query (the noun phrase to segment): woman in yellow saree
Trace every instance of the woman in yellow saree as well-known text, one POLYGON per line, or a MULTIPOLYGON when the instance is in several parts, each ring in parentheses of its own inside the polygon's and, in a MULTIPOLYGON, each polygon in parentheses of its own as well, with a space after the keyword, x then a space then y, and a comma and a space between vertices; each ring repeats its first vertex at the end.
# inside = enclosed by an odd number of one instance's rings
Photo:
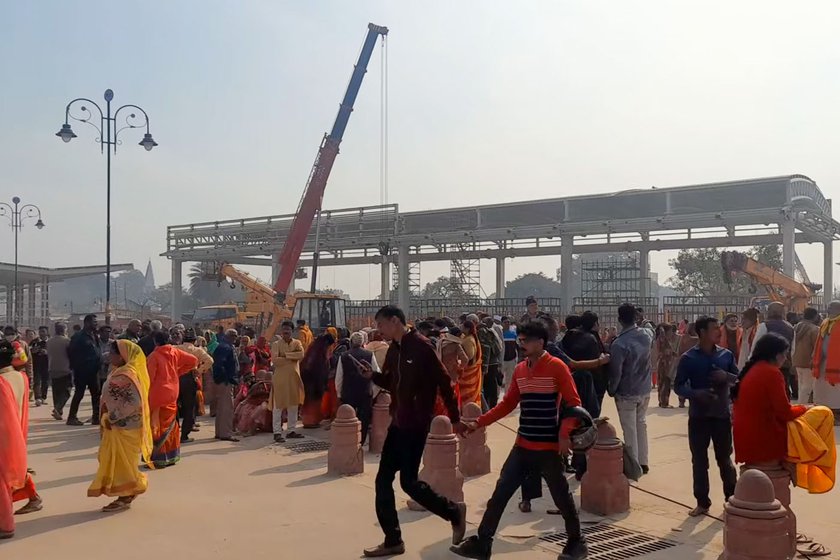
POLYGON ((118 498, 103 508, 107 513, 126 510, 137 495, 144 493, 147 488, 147 477, 138 469, 138 457, 151 469, 152 436, 148 402, 149 380, 144 353, 138 345, 127 340, 116 340, 110 353, 112 369, 102 389, 100 422, 101 438, 98 456, 99 466, 94 480, 88 490, 89 498, 105 495, 118 498))

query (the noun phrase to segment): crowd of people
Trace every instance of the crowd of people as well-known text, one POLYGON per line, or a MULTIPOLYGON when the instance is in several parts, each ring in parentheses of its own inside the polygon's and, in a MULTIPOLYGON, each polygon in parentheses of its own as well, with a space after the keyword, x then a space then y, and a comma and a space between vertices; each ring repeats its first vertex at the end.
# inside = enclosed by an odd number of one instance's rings
POLYGON ((733 494, 737 476, 731 452, 740 463, 761 464, 785 459, 784 423, 805 413, 808 402, 840 409, 840 338, 831 336, 840 316, 840 302, 831 302, 825 320, 811 307, 800 318, 785 314, 781 304, 771 303, 763 321, 755 308, 722 319, 702 316, 691 322, 654 325, 637 306, 627 303, 617 307, 618 327, 602 327, 595 312, 566 316, 562 322, 540 310, 536 297, 527 298, 525 313, 517 319, 478 312, 457 317, 428 317, 409 323, 401 309, 387 305, 376 314, 376 327, 349 333, 330 327, 316 336, 304 321, 285 321, 272 341, 245 328, 198 332, 179 323, 166 331, 159 321, 134 321, 117 333, 90 314, 70 338, 63 323, 56 323, 52 337, 45 326, 20 336, 15 327, 6 327, 0 347, 0 434, 11 442, 0 459, 0 480, 10 491, 0 497, 0 538, 13 536, 12 501, 28 500, 18 514, 39 510, 43 505, 26 462, 27 396, 33 406, 45 405, 49 386, 52 390, 52 417, 61 421, 69 399, 68 426, 84 425, 77 412, 87 392, 93 409, 89 422, 100 427, 99 467, 87 495, 115 497, 104 511, 124 511, 149 485, 137 459, 149 468, 166 468, 180 462, 180 447, 193 441, 190 434, 203 428, 197 417, 214 416, 215 438, 231 442, 260 431, 270 431, 276 443, 302 438, 304 428, 329 427, 340 403, 352 405, 362 425, 362 443, 366 442, 377 394, 390 392, 392 421, 383 447, 376 482, 376 514, 386 539, 363 554, 370 558, 404 552, 392 485, 398 471, 402 488, 414 500, 453 525, 453 552, 469 558, 489 558, 494 535, 507 502, 521 489, 520 511, 528 512, 546 481, 569 538, 561 558, 585 558, 587 549, 565 473, 581 478, 586 471, 586 452, 572 448, 569 436, 580 422, 575 410, 597 419, 607 395, 613 397, 629 458, 644 475, 650 471, 646 416, 653 387, 660 408, 670 408, 670 392, 676 392, 681 407, 689 400, 688 437, 697 506, 689 515, 701 515, 709 511, 708 446, 712 444, 727 498, 733 494), (432 418, 442 414, 450 417, 454 431, 463 437, 510 414, 518 406, 520 410, 518 434, 476 535, 465 540, 465 505, 451 502, 417 477, 432 418), (476 423, 462 423, 459 412, 466 403, 479 404, 483 413, 476 423), (791 396, 803 405, 790 406, 791 396))

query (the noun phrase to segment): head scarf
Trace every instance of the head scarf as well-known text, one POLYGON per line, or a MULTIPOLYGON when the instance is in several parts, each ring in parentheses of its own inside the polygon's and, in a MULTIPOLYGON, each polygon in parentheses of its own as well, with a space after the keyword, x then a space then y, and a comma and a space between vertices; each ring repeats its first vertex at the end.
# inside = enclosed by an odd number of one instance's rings
POLYGON ((125 375, 134 382, 140 395, 142 404, 141 441, 141 451, 142 459, 149 467, 153 469, 150 457, 153 446, 148 398, 150 385, 150 378, 147 370, 146 359, 142 349, 136 344, 126 339, 119 339, 117 344, 120 355, 126 363, 113 371, 110 375, 125 375))
POLYGON ((216 335, 212 331, 209 335, 209 339, 207 345, 207 351, 212 355, 215 350, 219 344, 216 335))

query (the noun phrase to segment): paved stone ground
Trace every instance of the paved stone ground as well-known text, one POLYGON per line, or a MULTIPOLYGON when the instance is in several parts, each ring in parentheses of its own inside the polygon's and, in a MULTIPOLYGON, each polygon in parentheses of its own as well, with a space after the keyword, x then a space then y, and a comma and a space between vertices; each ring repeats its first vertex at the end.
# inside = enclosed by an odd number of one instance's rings
MULTIPOLYGON (((49 407, 32 408, 30 439, 30 464, 37 471, 36 482, 46 504, 42 512, 18 518, 17 537, 0 543, 0 560, 52 558, 95 560, 147 560, 151 558, 256 559, 298 558, 309 560, 338 560, 359 558, 361 549, 381 541, 373 506, 373 485, 378 457, 368 455, 364 475, 341 478, 326 476, 326 452, 294 454, 262 434, 235 444, 213 440, 212 422, 205 418, 196 442, 182 448, 182 462, 174 467, 150 473, 149 491, 135 502, 130 511, 105 515, 98 510, 109 500, 86 498, 86 489, 95 472, 98 431, 91 427, 72 428, 48 418, 49 407)), ((717 558, 722 549, 722 523, 710 518, 689 519, 686 508, 631 488, 631 512, 608 519, 583 513, 585 526, 607 523, 677 543, 671 548, 636 558, 702 560, 717 558)), ((686 426, 687 411, 651 409, 648 420, 651 449, 651 474, 641 479, 639 486, 688 505, 693 504, 686 426)), ((509 504, 494 551, 494 559, 554 559, 558 551, 537 537, 562 529, 559 518, 543 514, 550 505, 546 499, 535 501, 533 514, 518 513, 515 499, 509 504)), ((397 492, 407 551, 403 559, 454 559, 448 551, 450 532, 448 524, 430 515, 405 509, 405 496, 397 492)), ((833 550, 840 551, 840 505, 834 494, 812 496, 795 489, 793 503, 802 530, 833 550)), ((468 480, 465 486, 470 532, 474 531, 514 437, 508 429, 496 425, 489 430, 494 473, 468 480)), ((712 473, 713 516, 722 514, 721 485, 716 473, 712 473)), ((318 430, 306 433, 314 439, 328 440, 328 432, 318 430)), ((605 414, 617 418, 611 401, 605 404, 605 414)), ((512 416, 502 422, 514 428, 518 420, 512 416)))

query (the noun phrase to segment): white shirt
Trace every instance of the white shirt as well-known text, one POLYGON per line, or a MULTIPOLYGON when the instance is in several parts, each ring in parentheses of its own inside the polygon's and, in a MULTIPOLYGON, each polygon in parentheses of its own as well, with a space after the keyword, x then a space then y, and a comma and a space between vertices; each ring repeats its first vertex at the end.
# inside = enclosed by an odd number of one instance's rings
POLYGON ((755 350, 756 344, 760 338, 768 333, 766 323, 762 323, 758 325, 752 345, 750 350, 750 354, 755 350))
MULTIPOLYGON (((336 388, 336 394, 340 397, 342 393, 343 375, 343 370, 342 363, 343 361, 339 355, 338 364, 336 370, 335 382, 336 388)), ((371 351, 371 367, 374 372, 380 372, 380 369, 375 357, 375 356, 371 351)), ((373 385, 371 382, 371 393, 373 396, 373 385)))

